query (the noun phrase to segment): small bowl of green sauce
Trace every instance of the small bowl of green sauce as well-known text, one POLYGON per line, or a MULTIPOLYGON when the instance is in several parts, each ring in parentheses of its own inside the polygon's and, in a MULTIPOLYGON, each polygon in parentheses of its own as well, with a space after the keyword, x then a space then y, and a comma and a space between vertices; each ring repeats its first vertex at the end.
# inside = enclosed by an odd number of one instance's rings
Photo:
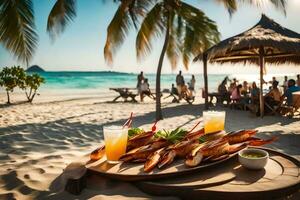
POLYGON ((243 167, 250 169, 256 170, 263 169, 266 165, 268 161, 269 157, 269 156, 268 152, 260 149, 249 148, 251 149, 245 149, 240 151, 238 155, 239 155, 239 161, 243 167))

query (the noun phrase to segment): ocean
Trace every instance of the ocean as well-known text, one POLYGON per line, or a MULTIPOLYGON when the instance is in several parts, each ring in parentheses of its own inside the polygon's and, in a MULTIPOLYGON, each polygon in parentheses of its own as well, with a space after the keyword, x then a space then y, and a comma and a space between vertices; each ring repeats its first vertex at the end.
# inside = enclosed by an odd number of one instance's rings
MULTIPOLYGON (((75 90, 99 90, 108 89, 112 87, 122 87, 135 88, 137 83, 137 74, 132 73, 110 72, 103 71, 105 72, 48 72, 38 73, 45 78, 46 83, 42 85, 41 90, 57 90, 57 89, 70 91, 75 90)), ((172 83, 175 83, 176 74, 161 74, 161 89, 167 89, 171 88, 172 83)), ((228 74, 219 74, 217 75, 209 75, 209 85, 211 89, 216 87, 224 78, 228 74)), ((150 88, 155 89, 156 74, 144 74, 145 78, 148 78, 150 86, 150 88)), ((203 87, 203 76, 199 74, 195 75, 196 81, 196 87, 199 88, 203 87)), ((185 82, 189 82, 191 78, 191 74, 184 74, 185 82)))
MULTIPOLYGON (((64 71, 56 72, 43 72, 38 74, 45 78, 45 84, 43 84, 39 90, 45 92, 47 91, 64 94, 81 93, 90 93, 102 91, 108 91, 109 88, 114 87, 121 87, 136 88, 137 74, 131 73, 112 72, 108 71, 98 72, 82 72, 64 71)), ((219 83, 223 80, 225 76, 229 76, 231 78, 235 77, 239 80, 246 80, 250 82, 254 81, 258 81, 258 75, 252 74, 253 75, 233 74, 208 74, 209 91, 215 91, 219 83)), ((175 82, 176 73, 172 74, 161 74, 161 89, 171 89, 171 84, 175 82)), ((204 75, 200 74, 195 75, 196 81, 196 90, 203 88, 203 76, 204 75)), ((145 74, 145 77, 148 78, 150 84, 150 88, 155 89, 156 74, 145 74)), ((185 79, 186 84, 191 78, 191 74, 183 74, 185 79)), ((266 81, 269 81, 274 74, 268 74, 265 78, 266 81)), ((282 83, 283 75, 277 75, 276 76, 278 80, 282 83)), ((3 88, 0 89, 4 93, 3 88)))

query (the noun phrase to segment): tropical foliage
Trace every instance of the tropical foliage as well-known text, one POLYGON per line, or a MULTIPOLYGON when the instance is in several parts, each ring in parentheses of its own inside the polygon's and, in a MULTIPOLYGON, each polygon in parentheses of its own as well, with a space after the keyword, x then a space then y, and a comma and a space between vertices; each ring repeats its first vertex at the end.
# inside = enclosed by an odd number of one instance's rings
MULTIPOLYGON (((38 37, 36 31, 34 20, 34 13, 32 0, 0 0, 0 43, 20 61, 25 63, 28 67, 29 62, 32 58, 37 46, 38 37)), ((131 27, 136 27, 138 30, 139 24, 151 7, 160 0, 113 0, 113 2, 120 2, 120 5, 111 22, 107 30, 107 40, 104 51, 105 58, 109 63, 113 63, 113 57, 117 50, 122 44, 128 34, 131 27)), ((56 0, 56 1, 48 16, 47 29, 50 37, 54 39, 65 30, 66 26, 76 17, 76 0, 56 0)), ((286 0, 213 0, 224 5, 232 15, 238 8, 238 3, 248 3, 261 7, 264 3, 269 2, 285 13, 286 0)), ((101 0, 105 3, 109 0, 101 0)), ((173 2, 177 2, 179 0, 172 0, 173 2)), ((198 1, 200 5, 202 1, 198 1)))
POLYGON ((37 74, 29 74, 28 76, 27 74, 24 80, 24 85, 23 83, 21 90, 22 88, 25 92, 28 102, 32 102, 37 93, 37 89, 39 88, 41 84, 45 82, 44 79, 44 78, 37 74))
POLYGON ((49 35, 53 40, 60 34, 65 30, 66 25, 72 21, 76 16, 76 0, 57 0, 49 14, 48 18, 47 27, 47 31, 49 35))
POLYGON ((0 73, 0 86, 4 88, 7 94, 7 103, 9 104, 11 103, 10 99, 10 95, 14 90, 17 87, 25 91, 25 92, 28 102, 32 102, 36 94, 37 90, 44 81, 42 77, 37 74, 27 74, 24 69, 19 66, 15 66, 11 67, 4 67, 0 73), (27 92, 29 89, 29 93, 27 92))
POLYGON ((35 30, 34 15, 33 9, 33 5, 31 0, 0 0, 0 43, 16 57, 20 61, 26 63, 27 67, 29 62, 32 57, 37 46, 38 37, 35 30))
POLYGON ((3 68, 3 69, 0 73, 0 86, 4 88, 6 90, 7 96, 7 103, 10 104, 10 93, 14 91, 15 88, 19 86, 19 87, 22 86, 24 78, 26 77, 25 72, 22 68, 18 66, 18 67, 15 66, 10 68, 8 67, 3 68))
POLYGON ((105 45, 104 50, 104 57, 108 64, 112 64, 114 55, 125 40, 127 35, 128 35, 131 28, 133 27, 137 30, 141 21, 148 11, 149 7, 153 6, 153 0, 121 0, 118 8, 109 25, 107 29, 107 36, 105 45))

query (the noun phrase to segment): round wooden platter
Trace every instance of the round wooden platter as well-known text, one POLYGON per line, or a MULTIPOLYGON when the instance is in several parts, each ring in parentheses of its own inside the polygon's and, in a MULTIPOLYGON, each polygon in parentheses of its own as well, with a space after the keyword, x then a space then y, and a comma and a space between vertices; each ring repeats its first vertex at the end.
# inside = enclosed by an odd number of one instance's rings
POLYGON ((294 158, 282 153, 266 148, 260 148, 269 152, 270 158, 266 166, 263 170, 249 170, 243 167, 239 164, 237 156, 212 168, 208 168, 204 171, 198 172, 188 175, 165 179, 161 179, 158 181, 144 181, 136 183, 136 186, 145 192, 154 195, 159 195, 178 196, 182 198, 197 199, 225 199, 231 198, 242 199, 272 199, 277 198, 291 194, 300 189, 300 162, 294 158))
MULTIPOLYGON (((179 176, 210 168, 217 165, 224 165, 224 163, 234 157, 237 154, 233 154, 228 157, 222 160, 217 161, 212 163, 204 163, 196 167, 190 168, 185 166, 183 159, 176 159, 173 163, 166 167, 162 169, 155 168, 151 173, 145 173, 143 169, 145 164, 141 163, 130 163, 110 164, 107 162, 105 157, 102 159, 92 163, 87 163, 86 168, 90 171, 88 172, 96 173, 109 178, 125 181, 137 181, 152 180, 170 177, 175 176, 179 176)), ((233 175, 229 175, 225 179, 232 178, 233 175)))

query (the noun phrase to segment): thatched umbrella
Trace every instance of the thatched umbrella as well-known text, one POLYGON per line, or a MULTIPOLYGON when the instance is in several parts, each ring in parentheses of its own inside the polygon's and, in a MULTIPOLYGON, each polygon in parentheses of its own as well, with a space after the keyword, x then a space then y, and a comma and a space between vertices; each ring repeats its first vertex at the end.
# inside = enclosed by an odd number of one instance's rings
MULTIPOLYGON (((203 60, 204 80, 206 95, 208 91, 207 70, 207 62, 212 63, 244 63, 242 64, 250 63, 260 65, 260 103, 261 117, 264 113, 263 84, 263 71, 265 63, 278 64, 289 63, 296 64, 300 64, 300 34, 283 27, 263 14, 260 21, 252 28, 240 34, 227 39, 210 48, 202 54, 196 57, 194 61, 201 59, 203 60)), ((208 98, 205 94, 205 105, 208 109, 208 98)))

